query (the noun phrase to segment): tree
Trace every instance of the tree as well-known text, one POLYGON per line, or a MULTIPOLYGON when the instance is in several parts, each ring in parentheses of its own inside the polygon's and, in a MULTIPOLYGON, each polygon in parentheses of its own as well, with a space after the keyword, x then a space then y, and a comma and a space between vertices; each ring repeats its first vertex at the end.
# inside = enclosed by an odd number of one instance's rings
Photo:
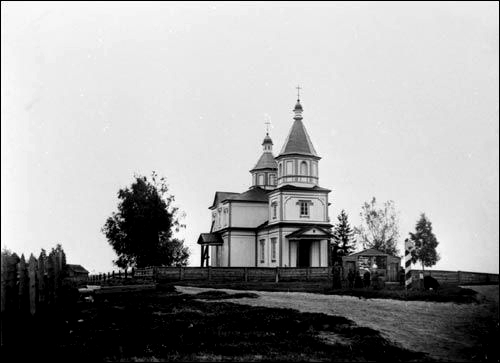
POLYGON ((348 215, 343 209, 337 218, 339 222, 334 226, 333 239, 333 249, 332 253, 333 261, 337 261, 343 257, 349 255, 354 251, 356 242, 353 237, 354 233, 348 221, 348 215))
POLYGON ((358 227, 354 227, 354 233, 358 240, 362 245, 364 249, 368 248, 372 248, 391 255, 398 255, 398 250, 397 245, 399 237, 398 217, 393 200, 385 202, 382 208, 377 208, 376 199, 374 196, 370 203, 365 202, 362 208, 360 215, 362 218, 362 224, 358 227))
POLYGON ((169 194, 165 178, 158 179, 157 173, 153 172, 150 181, 144 176, 134 175, 135 180, 130 186, 119 190, 118 194, 119 202, 117 212, 113 212, 104 225, 102 231, 119 257, 114 263, 121 268, 136 267, 186 265, 189 254, 188 248, 183 245, 183 240, 173 238, 173 234, 185 226, 179 222, 178 216, 179 212, 178 208, 173 206, 174 196, 169 194))
POLYGON ((430 267, 436 264, 440 257, 436 250, 438 243, 437 239, 432 230, 432 223, 427 218, 423 212, 417 222, 415 234, 410 232, 410 240, 414 242, 415 248, 412 252, 412 263, 421 262, 422 266, 422 270, 424 270, 424 266, 430 267))

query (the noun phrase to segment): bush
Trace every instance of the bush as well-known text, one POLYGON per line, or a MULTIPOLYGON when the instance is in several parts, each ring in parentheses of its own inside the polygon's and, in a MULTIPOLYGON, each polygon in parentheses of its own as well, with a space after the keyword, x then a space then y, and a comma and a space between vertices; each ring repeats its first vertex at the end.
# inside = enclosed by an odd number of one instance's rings
POLYGON ((427 290, 431 289, 436 290, 438 289, 440 285, 436 279, 430 276, 425 276, 423 280, 424 285, 424 289, 427 290))

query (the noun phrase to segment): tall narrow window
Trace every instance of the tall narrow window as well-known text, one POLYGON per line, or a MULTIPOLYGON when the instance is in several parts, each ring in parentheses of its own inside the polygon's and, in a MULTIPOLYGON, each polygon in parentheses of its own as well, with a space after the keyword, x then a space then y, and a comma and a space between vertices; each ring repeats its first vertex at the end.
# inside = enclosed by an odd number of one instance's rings
POLYGON ((258 185, 264 185, 264 174, 259 174, 258 177, 258 185))
POLYGON ((265 241, 266 240, 262 239, 260 241, 260 262, 263 263, 265 262, 265 241))
POLYGON ((269 185, 275 186, 273 185, 277 184, 275 182, 275 174, 269 174, 269 185))
POLYGON ((279 166, 279 172, 278 177, 282 177, 283 176, 282 167, 282 163, 280 163, 279 166))
POLYGON ((300 217, 309 217, 309 203, 306 201, 300 201, 300 217))
POLYGON ((300 174, 303 175, 308 175, 308 170, 307 172, 308 167, 307 162, 303 161, 302 160, 300 167, 300 174))
POLYGON ((289 175, 293 175, 293 161, 287 161, 286 164, 286 174, 289 175))
POLYGON ((276 262, 276 255, 277 255, 276 251, 277 247, 277 238, 271 238, 271 262, 276 262))
POLYGON ((272 214, 272 219, 276 219, 277 217, 277 204, 278 203, 274 202, 271 204, 272 214))

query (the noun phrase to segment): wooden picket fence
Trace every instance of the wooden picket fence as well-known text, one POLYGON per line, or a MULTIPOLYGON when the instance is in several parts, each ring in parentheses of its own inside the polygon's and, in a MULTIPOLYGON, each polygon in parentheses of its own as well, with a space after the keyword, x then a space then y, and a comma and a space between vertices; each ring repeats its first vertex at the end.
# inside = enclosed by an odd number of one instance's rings
MULTIPOLYGON (((287 281, 303 281, 326 280, 331 279, 331 268, 327 267, 294 268, 286 267, 168 267, 156 266, 136 269, 127 275, 136 279, 159 281, 183 281, 187 280, 196 281, 239 281, 243 282, 256 281, 270 281, 274 282, 287 281)), ((114 278, 112 274, 99 274, 90 276, 89 281, 100 283, 114 278)))
POLYGON ((136 270, 132 267, 131 271, 125 270, 121 271, 121 270, 105 273, 101 273, 88 276, 87 283, 93 285, 97 285, 107 283, 105 282, 127 279, 131 279, 135 277, 135 272, 136 270))
POLYGON ((27 262, 22 254, 21 259, 15 254, 2 253, 1 260, 1 313, 15 313, 35 315, 40 308, 50 305, 54 305, 59 302, 62 284, 65 273, 65 264, 62 250, 48 255, 41 254, 38 260, 32 254, 27 262))

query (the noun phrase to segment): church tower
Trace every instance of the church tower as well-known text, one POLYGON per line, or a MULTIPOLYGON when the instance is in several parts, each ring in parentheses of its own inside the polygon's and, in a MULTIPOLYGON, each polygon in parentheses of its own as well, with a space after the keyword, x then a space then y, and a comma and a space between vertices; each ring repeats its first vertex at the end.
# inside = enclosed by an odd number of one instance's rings
POLYGON ((263 152, 261 156, 254 167, 250 172, 252 175, 252 187, 259 187, 263 189, 270 190, 276 188, 276 184, 277 164, 274 157, 272 150, 273 144, 272 139, 267 132, 262 144, 263 148, 263 152))
POLYGON ((303 108, 298 98, 294 110, 294 122, 286 140, 280 153, 276 158, 278 165, 278 187, 285 185, 293 185, 299 187, 313 187, 318 185, 318 162, 320 158, 317 154, 302 121, 303 108))

